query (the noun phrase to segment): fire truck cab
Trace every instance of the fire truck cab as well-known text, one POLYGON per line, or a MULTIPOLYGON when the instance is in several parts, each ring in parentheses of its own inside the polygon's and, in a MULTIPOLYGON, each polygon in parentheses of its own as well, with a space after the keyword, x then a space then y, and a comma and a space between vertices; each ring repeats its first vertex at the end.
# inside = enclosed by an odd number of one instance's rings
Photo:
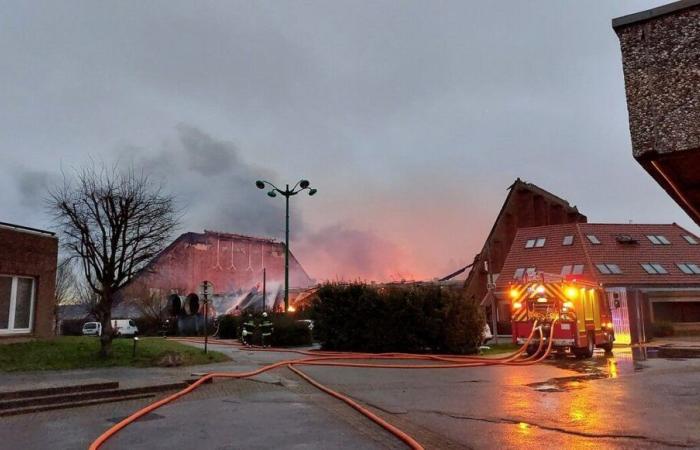
MULTIPOLYGON (((544 328, 542 334, 546 342, 551 336, 553 349, 560 352, 569 351, 580 358, 588 358, 592 356, 595 347, 602 348, 607 352, 611 351, 615 339, 610 308, 603 290, 596 284, 585 280, 542 273, 537 273, 533 278, 509 285, 508 295, 511 305, 513 342, 521 345, 526 342, 535 321, 544 328)), ((536 353, 539 345, 539 336, 536 332, 527 350, 528 354, 536 353)))

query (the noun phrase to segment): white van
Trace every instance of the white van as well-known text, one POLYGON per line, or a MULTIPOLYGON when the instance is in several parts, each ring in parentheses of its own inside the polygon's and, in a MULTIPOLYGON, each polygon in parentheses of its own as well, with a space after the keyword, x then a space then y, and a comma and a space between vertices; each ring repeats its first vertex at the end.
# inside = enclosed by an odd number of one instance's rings
POLYGON ((116 319, 112 320, 112 324, 113 332, 115 337, 126 336, 136 336, 138 332, 138 329, 135 323, 132 319, 116 319))
POLYGON ((102 336, 102 328, 101 323, 97 322, 86 322, 82 328, 82 334, 86 336, 102 336))

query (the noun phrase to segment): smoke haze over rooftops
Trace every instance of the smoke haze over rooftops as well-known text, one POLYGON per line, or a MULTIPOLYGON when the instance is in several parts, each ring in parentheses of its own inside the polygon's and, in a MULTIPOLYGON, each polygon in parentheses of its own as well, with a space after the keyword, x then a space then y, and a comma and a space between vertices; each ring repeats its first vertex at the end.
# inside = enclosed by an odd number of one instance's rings
POLYGON ((52 227, 41 203, 43 187, 90 160, 133 162, 153 171, 180 199, 186 211, 183 229, 197 231, 213 229, 283 238, 284 214, 282 198, 270 199, 252 184, 260 177, 281 184, 307 178, 320 192, 312 198, 302 195, 292 198, 292 250, 313 278, 429 278, 443 276, 468 263, 479 250, 513 180, 518 176, 570 201, 594 222, 677 222, 695 232, 698 228, 632 159, 619 45, 609 19, 663 4, 665 0, 590 3, 535 0, 528 2, 382 2, 346 1, 260 2, 83 2, 73 8, 57 2, 8 2, 0 16, 0 51, 8 69, 0 71, 0 220, 44 228, 52 227))

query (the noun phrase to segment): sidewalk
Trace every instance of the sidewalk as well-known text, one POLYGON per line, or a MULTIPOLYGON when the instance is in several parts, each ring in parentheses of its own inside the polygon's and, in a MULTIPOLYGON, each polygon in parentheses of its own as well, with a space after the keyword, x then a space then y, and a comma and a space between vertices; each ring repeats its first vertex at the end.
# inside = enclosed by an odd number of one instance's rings
POLYGON ((658 347, 680 349, 695 349, 700 350, 700 336, 679 336, 677 337, 655 338, 650 342, 643 344, 644 347, 651 348, 658 347))

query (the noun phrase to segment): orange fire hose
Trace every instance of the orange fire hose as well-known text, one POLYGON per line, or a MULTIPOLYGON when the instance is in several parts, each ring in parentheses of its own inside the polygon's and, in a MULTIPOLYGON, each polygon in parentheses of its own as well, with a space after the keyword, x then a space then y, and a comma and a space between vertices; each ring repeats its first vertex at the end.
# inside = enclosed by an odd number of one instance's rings
MULTIPOLYGON (((424 354, 390 353, 379 354, 308 351, 284 349, 256 348, 244 347, 253 351, 267 351, 295 353, 310 357, 299 359, 285 360, 248 372, 213 372, 203 376, 186 388, 142 408, 111 427, 91 443, 89 450, 97 450, 108 440, 130 424, 149 413, 193 391, 206 382, 215 378, 248 378, 283 366, 287 367, 306 381, 326 393, 346 403, 414 449, 424 449, 419 443, 407 434, 378 416, 349 397, 331 389, 323 385, 295 367, 297 365, 311 365, 379 368, 422 369, 455 368, 500 365, 529 365, 537 363, 546 358, 551 351, 553 340, 554 320, 552 324, 547 350, 540 356, 533 360, 541 350, 544 343, 542 330, 535 321, 531 332, 524 344, 515 352, 504 357, 494 358, 475 356, 452 355, 448 356, 424 354), (336 361, 349 359, 370 360, 374 359, 438 361, 442 364, 384 364, 362 363, 345 363, 336 361), (540 339, 537 352, 527 358, 515 361, 525 350, 533 338, 535 331, 539 332, 540 339)), ((200 342, 196 340, 179 339, 183 341, 200 342)))

